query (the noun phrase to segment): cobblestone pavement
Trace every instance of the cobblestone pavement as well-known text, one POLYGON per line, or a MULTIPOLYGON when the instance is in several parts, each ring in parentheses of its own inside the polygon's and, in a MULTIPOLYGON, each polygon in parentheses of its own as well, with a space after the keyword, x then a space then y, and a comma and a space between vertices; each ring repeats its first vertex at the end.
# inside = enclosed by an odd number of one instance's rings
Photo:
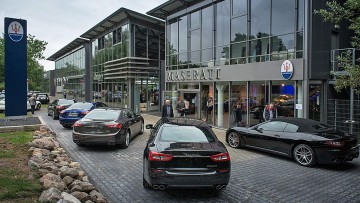
MULTIPOLYGON (((117 149, 105 146, 101 147, 77 147, 72 141, 71 130, 65 129, 60 125, 58 120, 53 120, 44 109, 36 113, 42 117, 57 134, 57 138, 72 158, 79 162, 97 188, 112 202, 238 202, 360 202, 360 159, 341 165, 325 165, 312 168, 302 167, 290 159, 246 149, 233 149, 228 147, 231 157, 232 165, 231 178, 228 187, 221 192, 205 189, 171 189, 163 191, 155 191, 142 188, 142 160, 143 150, 149 134, 147 129, 143 135, 138 136, 131 141, 129 148, 125 149, 117 149)), ((145 124, 154 123, 158 120, 158 117, 144 114, 145 124)), ((224 141, 226 131, 214 129, 220 140, 224 141)))

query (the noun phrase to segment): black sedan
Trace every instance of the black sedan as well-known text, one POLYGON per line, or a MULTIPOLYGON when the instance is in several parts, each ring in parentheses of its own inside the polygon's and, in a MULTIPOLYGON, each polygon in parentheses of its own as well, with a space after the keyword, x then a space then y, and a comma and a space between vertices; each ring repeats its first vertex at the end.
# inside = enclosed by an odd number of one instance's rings
POLYGON ((116 145, 126 149, 129 145, 131 139, 135 137, 135 136, 144 132, 144 120, 142 116, 133 112, 128 109, 117 109, 106 108, 102 109, 95 109, 91 111, 85 116, 80 120, 74 123, 73 128, 73 142, 80 146, 84 144, 97 144, 114 146, 116 145))
POLYGON ((317 163, 322 164, 329 164, 342 163, 346 161, 351 161, 359 156, 359 148, 356 136, 339 131, 332 127, 310 119, 294 118, 280 118, 259 124, 250 128, 234 127, 227 130, 226 135, 226 140, 229 145, 234 148, 248 147, 285 156, 290 158, 294 158, 296 162, 303 166, 312 166, 317 163))
POLYGON ((230 170, 231 166, 229 153, 223 143, 218 140, 211 128, 207 124, 200 120, 189 119, 185 118, 162 118, 154 126, 149 124, 145 127, 152 130, 144 152, 143 161, 143 187, 163 190, 169 187, 212 187, 218 190, 224 189, 228 184, 230 176, 230 170))
POLYGON ((73 104, 77 102, 75 100, 59 99, 55 99, 50 105, 49 103, 48 110, 48 116, 52 116, 54 120, 59 118, 60 113, 61 111, 66 109, 73 104))

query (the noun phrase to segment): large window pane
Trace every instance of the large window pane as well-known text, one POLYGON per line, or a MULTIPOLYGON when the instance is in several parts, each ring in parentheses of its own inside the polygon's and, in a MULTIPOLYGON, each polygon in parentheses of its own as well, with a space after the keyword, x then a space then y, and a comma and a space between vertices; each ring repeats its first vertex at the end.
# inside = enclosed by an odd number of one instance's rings
POLYGON ((240 43, 232 44, 231 47, 231 59, 235 59, 236 60, 232 60, 231 64, 241 64, 246 62, 246 43, 244 42, 240 43))
POLYGON ((230 53, 229 46, 225 46, 221 47, 216 47, 216 65, 227 65, 228 63, 228 61, 230 53))
POLYGON ((288 34, 290 35, 285 35, 272 37, 271 42, 272 45, 271 52, 273 56, 272 55, 272 60, 279 60, 290 59, 294 57, 293 55, 294 49, 294 34, 288 34))
POLYGON ((216 26, 216 46, 220 46, 229 44, 230 40, 230 0, 225 0, 225 1, 218 3, 217 6, 216 26))
POLYGON ((179 53, 187 52, 188 51, 187 44, 188 44, 187 41, 188 38, 187 33, 188 35, 187 28, 187 16, 184 16, 179 19, 179 53))
POLYGON ((149 43, 148 48, 148 58, 153 59, 159 59, 160 46, 159 43, 159 31, 154 30, 150 29, 148 29, 148 39, 149 43))
POLYGON ((267 0, 251 0, 251 34, 250 38, 259 38, 267 36, 269 36, 270 30, 270 5, 271 1, 267 0))
POLYGON ((236 15, 245 14, 247 13, 247 0, 233 0, 233 2, 232 15, 236 15))
POLYGON ((198 28, 200 25, 200 11, 196 11, 196 12, 190 14, 191 18, 191 28, 198 28))
POLYGON ((122 26, 122 45, 121 52, 122 50, 121 55, 122 59, 123 57, 127 57, 129 56, 128 52, 129 40, 128 41, 129 37, 129 27, 127 23, 126 25, 122 26))
POLYGON ((168 49, 169 53, 167 54, 173 54, 178 53, 178 22, 176 21, 170 21, 170 26, 168 30, 168 39, 171 39, 168 42, 170 43, 168 49))
POLYGON ((207 62, 213 59, 213 55, 212 57, 213 53, 212 48, 208 49, 206 49, 202 50, 202 53, 201 56, 202 54, 201 58, 202 56, 201 61, 203 62, 207 62))
POLYGON ((213 27, 213 5, 202 10, 202 48, 208 48, 212 47, 212 43, 213 27))
POLYGON ((231 41, 232 43, 235 42, 245 41, 246 40, 247 30, 247 16, 243 16, 241 17, 235 18, 231 20, 231 41))
POLYGON ((139 57, 146 58, 147 56, 147 28, 142 26, 136 25, 135 26, 135 57, 139 57))
POLYGON ((297 19, 298 19, 297 27, 297 31, 301 31, 303 30, 304 14, 304 0, 298 0, 298 15, 297 19))
POLYGON ((271 100, 276 106, 278 110, 278 116, 293 117, 294 117, 294 109, 295 105, 294 101, 295 89, 294 82, 292 81, 274 81, 272 82, 271 91, 271 100))
POLYGON ((191 52, 190 55, 190 62, 192 63, 196 63, 200 62, 200 51, 193 51, 195 52, 191 52))
POLYGON ((250 42, 250 56, 251 62, 259 62, 268 61, 269 59, 269 38, 264 38, 262 39, 254 40, 250 42))
POLYGON ((200 48, 200 29, 195 30, 191 31, 190 35, 191 39, 191 51, 199 50, 200 48))
POLYGON ((275 0, 277 1, 272 1, 272 34, 275 35, 285 34, 289 33, 293 33, 295 28, 295 20, 294 22, 295 16, 295 0, 275 0))

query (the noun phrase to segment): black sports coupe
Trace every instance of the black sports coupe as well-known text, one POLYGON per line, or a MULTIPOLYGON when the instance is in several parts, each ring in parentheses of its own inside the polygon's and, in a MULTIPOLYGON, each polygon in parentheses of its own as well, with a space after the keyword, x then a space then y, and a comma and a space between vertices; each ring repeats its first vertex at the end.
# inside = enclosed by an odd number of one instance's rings
POLYGON ((230 156, 224 144, 219 141, 209 125, 200 120, 181 118, 162 118, 155 125, 149 124, 145 127, 152 130, 144 152, 143 161, 143 187, 162 190, 169 187, 212 187, 218 190, 222 190, 227 186, 230 176, 230 156))
POLYGON ((346 161, 351 161, 359 156, 359 148, 356 136, 338 130, 328 125, 310 119, 296 118, 278 118, 249 128, 235 127, 228 129, 226 133, 226 140, 229 145, 234 148, 248 147, 265 151, 296 159, 294 160, 302 166, 313 166, 318 163, 321 164, 329 164, 342 163, 346 161))

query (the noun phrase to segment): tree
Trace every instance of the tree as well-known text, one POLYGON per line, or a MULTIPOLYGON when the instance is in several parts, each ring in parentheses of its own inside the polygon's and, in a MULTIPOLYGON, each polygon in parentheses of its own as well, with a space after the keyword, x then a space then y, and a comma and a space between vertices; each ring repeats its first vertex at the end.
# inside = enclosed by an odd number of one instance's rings
MULTIPOLYGON (((338 25, 343 21, 349 21, 349 30, 352 30, 354 34, 351 45, 354 46, 351 48, 360 49, 360 0, 348 0, 344 3, 339 3, 334 0, 326 3, 326 9, 322 9, 314 12, 323 17, 325 21, 338 25)), ((352 53, 347 53, 338 57, 339 62, 339 66, 349 73, 348 75, 342 76, 337 76, 336 79, 335 88, 338 92, 349 87, 355 88, 356 93, 360 93, 360 68, 359 61, 360 63, 360 58, 357 58, 355 64, 353 64, 352 57, 352 53)))
MULTIPOLYGON (((40 60, 45 59, 43 52, 44 52, 46 48, 47 42, 40 40, 36 39, 35 36, 29 35, 27 37, 27 74, 29 81, 29 90, 41 90, 41 83, 43 79, 43 77, 44 67, 37 61, 40 60)), ((5 69, 4 62, 4 52, 5 54, 4 45, 4 37, 0 37, 0 89, 4 89, 5 85, 5 78, 4 73, 5 69)))

